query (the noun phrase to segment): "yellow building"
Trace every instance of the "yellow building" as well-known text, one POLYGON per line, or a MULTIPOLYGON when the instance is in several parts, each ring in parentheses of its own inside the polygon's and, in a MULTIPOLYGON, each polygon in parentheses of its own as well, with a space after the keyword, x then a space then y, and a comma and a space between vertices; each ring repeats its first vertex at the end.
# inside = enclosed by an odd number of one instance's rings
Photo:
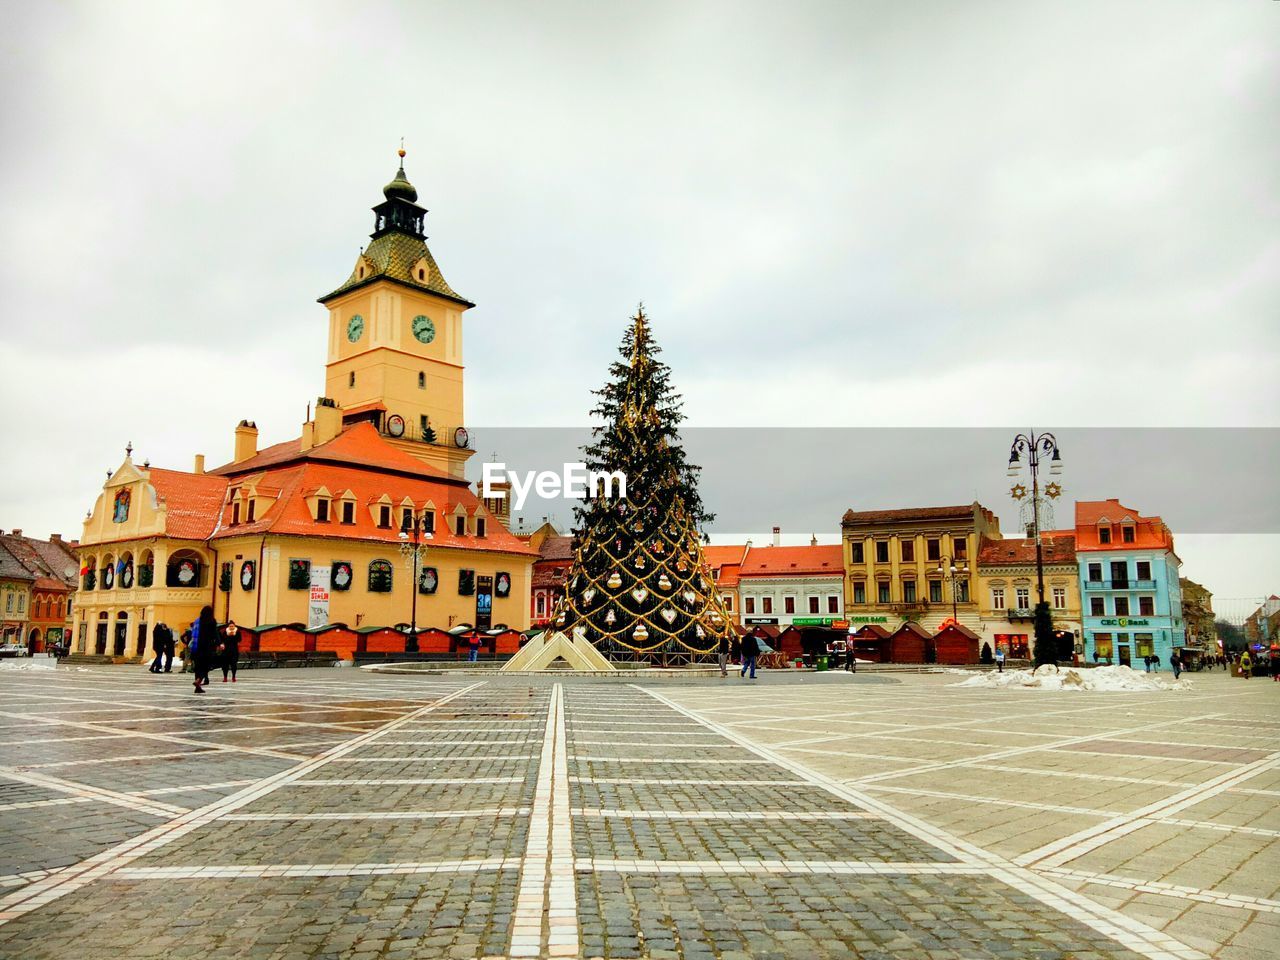
POLYGON ((876 624, 893 632, 906 620, 918 622, 927 630, 935 633, 943 621, 954 617, 970 630, 978 631, 981 625, 978 605, 972 589, 978 547, 983 539, 1000 539, 999 520, 977 501, 970 505, 846 512, 842 519, 843 557, 846 571, 844 614, 852 626, 876 624))
MULTIPOLYGON (((983 543, 978 556, 978 598, 983 626, 979 632, 983 642, 990 644, 992 654, 1002 648, 1009 658, 1029 659, 1033 650, 1034 632, 1034 608, 1038 601, 1036 554, 1034 538, 988 540, 983 543)), ((1058 635, 1058 660, 1069 660, 1082 650, 1081 597, 1073 531, 1050 531, 1042 535, 1041 548, 1046 600, 1050 605, 1055 631, 1058 635)))
POLYGON ((533 549, 505 529, 505 503, 480 503, 462 474, 472 452, 463 414, 462 313, 473 305, 449 288, 425 242, 425 213, 401 166, 375 211, 375 231, 347 281, 320 300, 329 310, 326 389, 296 439, 259 449, 257 425, 243 420, 235 428, 233 460, 208 472, 200 455, 191 473, 136 466, 130 452, 110 478, 85 524, 80 546, 82 577, 76 624, 76 652, 136 657, 149 647, 151 631, 162 621, 179 633, 210 603, 218 619, 245 625, 341 623, 353 628, 410 624, 448 628, 459 624, 527 626, 533 549), (328 595, 318 610, 312 597, 313 585, 328 595))

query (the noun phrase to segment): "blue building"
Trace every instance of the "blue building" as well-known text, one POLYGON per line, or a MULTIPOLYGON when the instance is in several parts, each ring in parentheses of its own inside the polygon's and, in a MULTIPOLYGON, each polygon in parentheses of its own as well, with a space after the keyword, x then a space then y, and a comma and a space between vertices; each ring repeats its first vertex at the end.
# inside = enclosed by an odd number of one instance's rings
POLYGON ((1116 500, 1077 502, 1075 516, 1076 550, 1081 589, 1083 637, 1087 661, 1141 666, 1145 656, 1155 655, 1166 668, 1174 652, 1183 649, 1187 643, 1179 575, 1181 562, 1174 550, 1173 534, 1159 517, 1145 517, 1116 500))

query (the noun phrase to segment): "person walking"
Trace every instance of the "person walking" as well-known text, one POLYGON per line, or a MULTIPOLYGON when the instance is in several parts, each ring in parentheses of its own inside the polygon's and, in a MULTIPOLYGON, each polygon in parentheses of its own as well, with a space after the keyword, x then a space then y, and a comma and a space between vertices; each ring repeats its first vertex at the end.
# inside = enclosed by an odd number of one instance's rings
POLYGON ((211 607, 207 605, 202 609, 198 619, 193 623, 191 644, 194 668, 194 683, 195 693, 200 694, 205 692, 203 688, 209 681, 208 674, 218 658, 219 633, 216 621, 211 607))
POLYGON ((998 673, 1002 673, 1006 658, 1006 653, 1003 646, 997 646, 995 657, 998 673))
POLYGON ((176 643, 173 631, 167 624, 162 624, 165 638, 163 672, 168 673, 172 672, 172 666, 175 654, 176 643))
POLYGON ((852 638, 846 639, 845 658, 845 668, 846 672, 855 673, 857 672, 856 646, 852 638))
POLYGON ((1280 651, 1272 650, 1269 663, 1271 676, 1274 682, 1280 682, 1280 651))
POLYGON ((1182 661, 1176 651, 1171 656, 1170 664, 1172 669, 1175 681, 1179 679, 1182 668, 1182 661))
POLYGON ((1247 648, 1241 655, 1239 661, 1240 674, 1246 679, 1250 678, 1253 664, 1247 648))
POLYGON ((152 646, 155 656, 149 668, 149 672, 156 674, 161 672, 165 644, 163 632, 164 629, 163 624, 157 624, 153 631, 153 637, 152 646))
POLYGON ((749 669, 751 681, 756 679, 756 660, 759 653, 759 647, 755 637, 752 633, 748 633, 742 637, 741 646, 741 652, 742 664, 740 676, 746 677, 749 669))
POLYGON ((189 673, 193 671, 194 667, 194 655, 191 647, 192 635, 192 629, 188 628, 182 632, 180 643, 180 647, 177 652, 182 664, 180 673, 189 673))
POLYGON ((468 637, 469 652, 468 657, 468 661, 473 663, 478 661, 478 657, 480 641, 478 632, 473 630, 468 637))
POLYGON ((727 633, 720 635, 717 645, 717 659, 720 671, 721 678, 727 678, 727 667, 729 655, 729 641, 727 633))
POLYGON ((221 664, 224 683, 228 681, 228 673, 232 683, 236 682, 236 675, 238 667, 240 638, 238 628, 234 621, 229 621, 223 629, 220 646, 221 654, 221 664))

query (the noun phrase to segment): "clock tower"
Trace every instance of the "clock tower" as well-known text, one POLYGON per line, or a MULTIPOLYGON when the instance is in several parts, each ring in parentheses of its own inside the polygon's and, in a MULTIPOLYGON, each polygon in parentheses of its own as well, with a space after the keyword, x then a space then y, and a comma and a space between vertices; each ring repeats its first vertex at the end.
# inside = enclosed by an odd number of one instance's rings
POLYGON ((325 395, 342 410, 344 423, 371 421, 388 441, 412 455, 455 476, 462 476, 466 460, 473 454, 464 424, 463 387, 462 314, 475 305, 457 294, 446 282, 425 241, 425 209, 417 204, 417 191, 404 175, 404 149, 395 178, 383 188, 384 201, 374 207, 374 230, 343 285, 318 300, 329 310, 325 395))

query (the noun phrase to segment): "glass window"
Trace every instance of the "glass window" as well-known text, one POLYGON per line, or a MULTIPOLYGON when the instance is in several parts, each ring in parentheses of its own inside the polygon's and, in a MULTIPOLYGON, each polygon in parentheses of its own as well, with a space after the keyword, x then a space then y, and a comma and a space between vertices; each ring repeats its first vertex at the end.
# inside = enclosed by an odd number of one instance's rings
POLYGON ((303 559, 290 559, 287 585, 290 590, 307 590, 310 586, 310 561, 303 559))
POLYGON ((1136 578, 1142 580, 1148 580, 1152 579, 1151 570, 1151 563, 1148 561, 1136 561, 1136 578))
POLYGON ((252 523, 255 519, 256 499, 250 498, 247 503, 247 522, 252 523))
POLYGON ((1110 659, 1113 655, 1112 636, 1109 634, 1094 634, 1095 659, 1110 659))
POLYGON ((1154 652, 1153 634, 1149 633, 1137 633, 1133 635, 1135 650, 1135 655, 1141 657, 1152 656, 1154 652))
POLYGON ((539 593, 536 598, 535 602, 536 616, 541 617, 545 615, 545 594, 539 593))
POLYGON ((902 585, 903 593, 903 601, 906 603, 914 603, 917 599, 916 581, 912 580, 905 580, 902 585))
POLYGON ((1087 564, 1088 576, 1089 582, 1100 582, 1102 579, 1102 567, 1100 562, 1092 562, 1087 564))
POLYGON ((827 612, 831 614, 837 614, 839 611, 839 597, 832 595, 827 597, 827 612))
POLYGON ((866 586, 864 582, 855 582, 853 586, 853 603, 861 605, 866 603, 866 586))
POLYGON ((902 539, 900 542, 901 560, 904 562, 914 562, 914 539, 902 539))
POLYGON ((1107 544, 1111 543, 1111 530, 1107 527, 1101 527, 1099 530, 1099 542, 1102 544, 1107 544))
POLYGON ((787 614, 794 614, 796 611, 795 600, 797 599, 793 596, 786 596, 784 599, 784 612, 787 614))
POLYGON ((940 538, 928 538, 926 541, 926 559, 930 561, 939 561, 941 555, 940 538))
POLYGON ((234 525, 239 524, 240 520, 240 502, 237 500, 232 503, 232 511, 231 524, 234 525))
POLYGON ((970 598, 969 583, 968 579, 959 579, 955 585, 957 602, 964 603, 969 602, 970 598))
POLYGON ((431 510, 427 510, 423 512, 422 521, 423 531, 428 534, 434 534, 435 530, 435 512, 431 510))
POLYGON ((342 503, 341 522, 344 524, 354 524, 354 514, 355 504, 351 501, 345 501, 342 503))
POLYGON ((878 602, 883 603, 890 603, 890 587, 888 582, 880 582, 878 585, 878 602))
POLYGON ((749 615, 755 613, 755 598, 750 596, 744 598, 745 609, 745 613, 749 615))
POLYGON ((864 563, 864 545, 862 541, 851 541, 851 563, 856 564, 860 564, 864 563))
POLYGON ((317 522, 329 522, 329 500, 322 498, 317 500, 316 508, 316 518, 317 522))
POLYGON ((400 529, 403 530, 409 530, 413 528, 414 524, 414 510, 410 507, 402 507, 400 529))
POLYGON ((1065 609, 1067 605, 1067 592, 1065 587, 1054 587, 1052 590, 1053 606, 1057 609, 1065 609))
POLYGON ((731 612, 733 609, 733 596, 729 594, 721 596, 721 600, 726 610, 731 612))
POLYGON ((458 536, 466 536, 466 516, 455 516, 455 534, 458 536))
POLYGON ((1022 610, 1029 609, 1030 605, 1029 596, 1029 588, 1021 586, 1016 588, 1016 608, 1022 610))
POLYGON ((953 536, 953 543, 954 559, 961 560, 967 558, 967 536, 953 536))
POLYGON ((486 518, 478 517, 476 520, 476 536, 482 538, 486 536, 486 518))
POLYGON ((820 598, 816 596, 808 596, 808 612, 811 614, 818 614, 820 611, 820 598))
POLYGON ((1116 616, 1124 617, 1129 615, 1130 611, 1129 598, 1124 596, 1116 596, 1113 601, 1114 607, 1114 612, 1116 616))
POLYGON ((1133 526, 1126 525, 1122 529, 1122 540, 1126 543, 1131 543, 1135 542, 1135 530, 1133 526))
POLYGON ((1005 592, 1003 588, 992 588, 991 594, 992 596, 992 607, 996 610, 1001 610, 1005 609, 1005 592))
POLYGON ((764 614, 773 614, 773 604, 772 597, 767 596, 762 598, 762 610, 764 614))
POLYGON ((392 564, 385 560, 374 560, 369 565, 368 588, 369 592, 392 592, 393 572, 392 564))
POLYGON ((889 563, 889 542, 887 541, 875 541, 876 560, 877 563, 889 563))
POLYGON ((381 528, 391 528, 391 507, 388 505, 380 505, 378 517, 378 526, 381 528))
POLYGON ((943 595, 942 584, 941 580, 935 580, 929 581, 929 601, 932 603, 941 603, 943 595))
POLYGON ((1090 615, 1095 616, 1105 616, 1105 606, 1103 597, 1090 597, 1090 615))
POLYGON ((1139 599, 1139 614, 1145 616, 1154 616, 1154 597, 1150 596, 1141 596, 1139 599))

